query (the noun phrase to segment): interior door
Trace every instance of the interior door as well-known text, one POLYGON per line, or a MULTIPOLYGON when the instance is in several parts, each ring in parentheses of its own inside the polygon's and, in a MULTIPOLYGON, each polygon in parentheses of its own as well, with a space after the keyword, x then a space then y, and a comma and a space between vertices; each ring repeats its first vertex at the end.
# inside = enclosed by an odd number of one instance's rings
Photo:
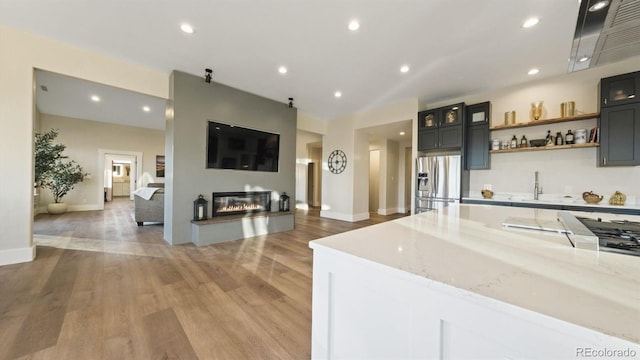
POLYGON ((307 164, 307 203, 310 208, 314 205, 315 181, 315 163, 312 162, 307 164))
POLYGON ((113 168, 114 164, 113 160, 110 160, 108 165, 108 169, 109 169, 108 173, 109 175, 108 182, 105 187, 105 201, 109 202, 113 200, 112 199, 113 193, 112 195, 113 187, 113 168))

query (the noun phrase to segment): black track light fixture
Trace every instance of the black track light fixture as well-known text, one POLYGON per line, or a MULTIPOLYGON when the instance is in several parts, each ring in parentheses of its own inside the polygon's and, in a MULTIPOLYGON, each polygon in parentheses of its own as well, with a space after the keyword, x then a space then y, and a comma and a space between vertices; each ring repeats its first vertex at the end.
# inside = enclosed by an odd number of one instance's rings
POLYGON ((289 108, 293 108, 293 102, 294 98, 293 97, 289 97, 288 99, 289 101, 288 106, 289 108))
POLYGON ((206 68, 205 71, 205 81, 206 83, 210 83, 212 79, 213 71, 212 69, 208 68, 206 68))

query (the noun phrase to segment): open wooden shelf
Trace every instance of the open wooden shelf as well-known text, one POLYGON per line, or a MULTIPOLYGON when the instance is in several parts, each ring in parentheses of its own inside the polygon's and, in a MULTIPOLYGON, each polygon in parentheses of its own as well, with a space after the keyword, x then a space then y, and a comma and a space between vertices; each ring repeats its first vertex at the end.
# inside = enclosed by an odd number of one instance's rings
POLYGON ((598 143, 586 143, 582 144, 560 145, 555 145, 535 147, 516 148, 512 149, 496 150, 491 150, 490 152, 491 154, 502 153, 523 152, 532 151, 558 150, 564 149, 581 148, 585 148, 598 147, 601 145, 598 143))
MULTIPOLYGON (((498 130, 503 130, 535 126, 552 124, 572 121, 592 119, 599 118, 600 114, 598 113, 592 113, 588 114, 582 114, 577 116, 569 117, 546 119, 542 119, 524 123, 518 123, 506 125, 499 125, 491 127, 490 128, 491 131, 498 130)), ((498 150, 501 151, 507 151, 505 150, 498 150)))

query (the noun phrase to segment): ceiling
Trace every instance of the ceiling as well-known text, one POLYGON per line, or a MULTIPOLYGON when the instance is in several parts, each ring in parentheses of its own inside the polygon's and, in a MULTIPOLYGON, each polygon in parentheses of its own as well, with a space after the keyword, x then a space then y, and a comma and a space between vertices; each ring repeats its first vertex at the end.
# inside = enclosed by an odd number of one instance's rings
POLYGON ((125 125, 164 130, 165 126, 165 118, 166 100, 101 84, 41 70, 36 70, 36 100, 38 108, 42 113, 67 117, 120 124, 125 125), (90 100, 94 95, 99 97, 99 101, 90 100), (142 107, 147 107, 148 111, 144 111, 142 107))
MULTIPOLYGON (((178 70, 204 77, 204 68, 212 68, 214 81, 285 103, 292 97, 299 112, 318 119, 329 120, 403 99, 418 98, 424 106, 439 101, 555 76, 567 73, 579 9, 578 0, 304 0, 228 0, 134 1, 63 0, 53 1, 29 0, 0 0, 0 23, 167 73, 178 70), (523 28, 522 23, 531 16, 539 17, 541 23, 531 28, 523 28), (195 34, 184 34, 179 28, 185 21, 195 27, 195 34), (360 29, 352 32, 346 27, 353 18, 360 22, 360 29), (526 73, 533 67, 541 70, 532 77, 526 73), (408 73, 400 73, 401 65, 409 65, 408 73), (280 65, 287 68, 287 74, 278 73, 280 65), (336 91, 343 93, 339 99, 333 95, 336 91)), ((72 107, 78 114, 69 116, 91 119, 91 109, 106 108, 95 120, 107 121, 107 117, 117 118, 120 122, 155 128, 164 128, 163 100, 106 87, 79 79, 43 72, 37 75, 37 103, 42 112, 56 114, 72 107), (92 91, 100 91, 102 102, 92 104, 88 99, 92 91), (123 106, 110 106, 111 95, 130 104, 123 106), (142 103, 155 104, 149 113, 140 112, 142 103), (77 93, 77 99, 64 99, 69 93, 77 93), (39 85, 47 85, 48 92, 42 92, 39 85)))

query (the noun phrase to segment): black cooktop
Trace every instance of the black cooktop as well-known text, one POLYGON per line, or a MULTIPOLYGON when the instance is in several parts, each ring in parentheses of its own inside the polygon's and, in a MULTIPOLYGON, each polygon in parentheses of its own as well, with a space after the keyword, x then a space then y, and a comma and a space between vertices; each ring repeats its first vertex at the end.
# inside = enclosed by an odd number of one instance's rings
POLYGON ((640 256, 640 222, 636 222, 624 220, 603 221, 598 219, 575 217, 581 222, 596 236, 598 237, 600 250, 605 251, 621 253, 640 256))

